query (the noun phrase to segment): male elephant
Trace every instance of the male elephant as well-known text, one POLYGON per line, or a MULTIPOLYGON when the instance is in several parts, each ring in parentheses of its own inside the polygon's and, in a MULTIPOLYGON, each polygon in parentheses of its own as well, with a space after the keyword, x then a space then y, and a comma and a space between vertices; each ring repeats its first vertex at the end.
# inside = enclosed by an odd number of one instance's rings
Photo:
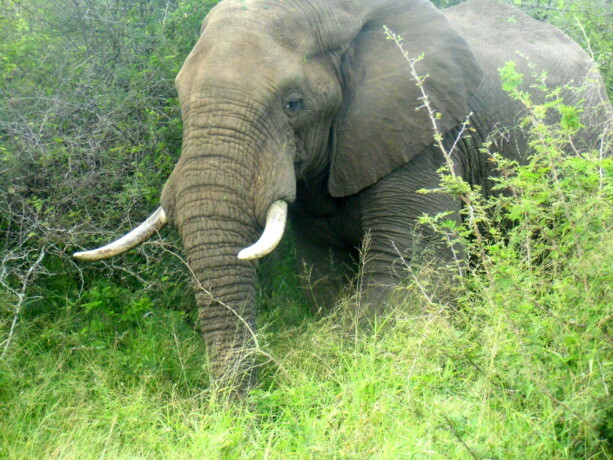
MULTIPOLYGON (((139 244, 167 222, 178 227, 195 281, 200 327, 210 353, 212 377, 221 379, 230 369, 249 377, 255 360, 244 351, 255 328, 255 260, 273 250, 282 236, 289 207, 299 255, 311 268, 312 284, 328 290, 336 267, 351 267, 366 234, 370 240, 363 262, 363 292, 372 304, 384 297, 385 287, 399 282, 390 267, 401 253, 415 251, 416 220, 422 215, 450 211, 460 220, 460 201, 444 194, 418 194, 419 189, 438 187, 443 155, 434 145, 432 123, 425 110, 418 110, 421 95, 395 42, 386 39, 383 25, 404 37, 404 47, 413 57, 424 53, 416 71, 428 76, 425 85, 431 104, 441 114, 438 125, 449 147, 469 113, 471 130, 459 140, 453 155, 458 174, 488 192, 489 165, 478 149, 492 130, 507 130, 497 150, 508 157, 522 159, 527 141, 516 126, 521 107, 503 92, 498 70, 506 61, 515 60, 519 71, 529 76, 531 63, 548 72, 547 84, 554 88, 569 83, 586 86, 580 96, 565 94, 569 103, 585 101, 584 125, 608 115, 610 105, 593 62, 576 44, 553 26, 532 19, 515 8, 489 0, 473 0, 441 12, 425 0, 223 0, 206 16, 199 39, 176 78, 184 126, 182 155, 162 191, 160 208, 139 228, 105 248, 74 254, 79 259, 96 260, 118 254, 139 244)), ((452 257, 449 247, 436 250, 441 261, 452 257)), ((428 240, 428 229, 420 229, 420 239, 428 240)))

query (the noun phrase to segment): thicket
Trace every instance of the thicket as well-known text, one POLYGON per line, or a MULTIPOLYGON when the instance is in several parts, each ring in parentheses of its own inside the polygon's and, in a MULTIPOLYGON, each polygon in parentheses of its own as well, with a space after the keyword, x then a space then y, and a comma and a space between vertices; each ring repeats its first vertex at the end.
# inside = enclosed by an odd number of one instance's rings
MULTIPOLYGON (((261 343, 275 360, 267 366, 247 406, 228 405, 209 389, 204 348, 190 318, 192 299, 176 236, 169 234, 120 259, 94 264, 74 264, 69 255, 76 249, 106 242, 145 218, 157 206, 160 189, 180 153, 181 125, 173 77, 196 40, 202 18, 216 1, 188 0, 2 0, 0 10, 0 457, 42 457, 255 457, 316 456, 396 458, 400 456, 607 458, 611 448, 610 360, 611 246, 611 160, 604 157, 611 145, 604 142, 600 150, 569 157, 560 155, 577 125, 547 126, 542 112, 566 110, 554 97, 549 107, 535 106, 528 95, 511 85, 508 90, 528 107, 525 129, 532 131, 534 158, 523 168, 498 158, 502 185, 513 194, 487 200, 446 174, 448 192, 459 194, 475 212, 462 228, 450 228, 443 215, 423 222, 459 236, 478 263, 460 283, 456 305, 439 305, 430 294, 436 287, 425 268, 408 270, 406 291, 413 302, 411 310, 400 306, 394 324, 348 339, 338 326, 351 309, 350 299, 335 313, 320 320, 306 314, 297 289, 290 241, 260 268, 259 304, 263 328, 261 343), (498 229, 511 220, 515 225, 503 238, 498 229)), ((612 93, 611 11, 607 1, 544 1, 516 2, 529 13, 560 26, 594 56, 612 93)), ((507 67, 507 77, 517 82, 522 79, 507 67)))
POLYGON ((1 304, 8 315, 15 304, 26 305, 24 320, 49 313, 88 296, 122 305, 128 297, 137 302, 156 302, 166 306, 185 305, 186 276, 181 271, 182 264, 165 251, 174 250, 174 238, 167 238, 161 247, 150 247, 116 261, 77 266, 70 256, 75 249, 107 242, 120 232, 142 221, 158 204, 160 190, 181 152, 181 122, 173 80, 198 36, 200 23, 214 1, 153 1, 91 0, 11 1, 4 1, 0 13, 0 210, 0 284, 6 294, 1 304))

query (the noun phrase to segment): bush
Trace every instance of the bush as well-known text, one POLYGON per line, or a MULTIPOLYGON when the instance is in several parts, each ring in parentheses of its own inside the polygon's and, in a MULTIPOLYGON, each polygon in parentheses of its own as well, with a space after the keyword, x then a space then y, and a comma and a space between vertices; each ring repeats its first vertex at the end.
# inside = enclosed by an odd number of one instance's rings
POLYGON ((0 202, 0 285, 4 292, 20 293, 25 280, 24 298, 17 308, 5 310, 6 324, 12 324, 24 305, 28 311, 51 310, 76 301, 95 279, 108 278, 115 289, 126 289, 133 293, 144 289, 157 306, 189 306, 188 280, 182 261, 176 256, 177 236, 164 245, 153 242, 120 260, 82 266, 72 262, 71 253, 82 245, 94 246, 104 243, 143 220, 157 205, 161 188, 180 154, 182 130, 174 85, 174 77, 197 38, 201 21, 215 1, 100 1, 78 0, 68 4, 54 0, 19 2, 9 0, 3 4, 0 22, 0 202), (42 252, 44 257, 41 263, 35 263, 42 252))

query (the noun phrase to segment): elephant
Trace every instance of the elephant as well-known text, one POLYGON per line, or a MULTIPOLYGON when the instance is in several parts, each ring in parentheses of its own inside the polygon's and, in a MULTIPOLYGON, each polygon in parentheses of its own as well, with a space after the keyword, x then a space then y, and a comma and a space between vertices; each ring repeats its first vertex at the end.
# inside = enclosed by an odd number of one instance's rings
MULTIPOLYGON (((161 192, 160 208, 138 228, 103 248, 75 253, 77 259, 96 260, 117 255, 140 244, 169 222, 178 228, 196 287, 199 326, 209 354, 212 380, 225 381, 231 375, 240 386, 253 383, 257 359, 249 351, 256 329, 256 261, 273 251, 281 239, 289 216, 298 255, 315 288, 306 292, 313 303, 328 299, 359 266, 364 303, 378 312, 400 278, 391 268, 401 254, 417 254, 434 235, 418 223, 420 215, 452 212, 450 219, 460 222, 462 203, 451 195, 417 193, 441 186, 438 171, 446 160, 433 138, 432 119, 421 107, 422 96, 397 45, 386 38, 384 26, 402 36, 409 55, 423 57, 415 64, 418 74, 428 76, 423 86, 437 114, 437 124, 447 148, 456 143, 453 155, 456 173, 486 193, 492 193, 492 165, 479 150, 492 131, 506 132, 496 146, 504 157, 524 161, 528 151, 526 135, 517 126, 523 107, 504 92, 498 69, 513 59, 529 86, 534 67, 548 72, 547 85, 552 88, 569 84, 585 87, 582 93, 562 92, 568 104, 583 103, 582 121, 589 129, 610 120, 611 106, 594 62, 578 45, 552 25, 533 19, 516 8, 491 0, 473 0, 441 11, 425 0, 222 0, 205 17, 198 40, 176 78, 184 131, 181 156, 161 192), (467 119, 471 128, 458 138, 467 119), (370 245, 359 251, 367 236, 370 245)), ((441 245, 433 249, 442 266, 453 257, 451 248, 441 245)), ((588 146, 596 140, 594 130, 586 129, 577 137, 588 146)))

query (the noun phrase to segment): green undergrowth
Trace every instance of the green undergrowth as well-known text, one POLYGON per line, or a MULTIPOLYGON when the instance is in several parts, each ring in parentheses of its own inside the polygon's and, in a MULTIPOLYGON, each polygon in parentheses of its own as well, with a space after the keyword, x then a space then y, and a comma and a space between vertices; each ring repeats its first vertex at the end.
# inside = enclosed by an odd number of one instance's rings
MULTIPOLYGON (((546 299, 547 311, 525 299, 533 292, 523 277, 508 277, 508 284, 488 300, 476 295, 457 312, 441 311, 422 301, 415 286, 407 288, 423 306, 423 314, 414 317, 397 312, 394 321, 377 325, 372 333, 356 333, 339 326, 338 316, 351 309, 351 301, 337 313, 322 319, 308 318, 261 337, 265 350, 277 359, 260 373, 260 384, 242 403, 228 402, 223 393, 209 389, 204 350, 200 339, 179 312, 157 311, 123 328, 75 310, 40 325, 26 325, 8 359, 1 362, 0 401, 0 457, 5 458, 385 458, 606 458, 608 450, 608 378, 605 329, 606 313, 602 305, 585 305, 580 284, 546 299)), ((589 255, 588 266, 601 266, 610 253, 600 246, 589 255)), ((285 303, 276 308, 294 309, 300 306, 285 303)))

